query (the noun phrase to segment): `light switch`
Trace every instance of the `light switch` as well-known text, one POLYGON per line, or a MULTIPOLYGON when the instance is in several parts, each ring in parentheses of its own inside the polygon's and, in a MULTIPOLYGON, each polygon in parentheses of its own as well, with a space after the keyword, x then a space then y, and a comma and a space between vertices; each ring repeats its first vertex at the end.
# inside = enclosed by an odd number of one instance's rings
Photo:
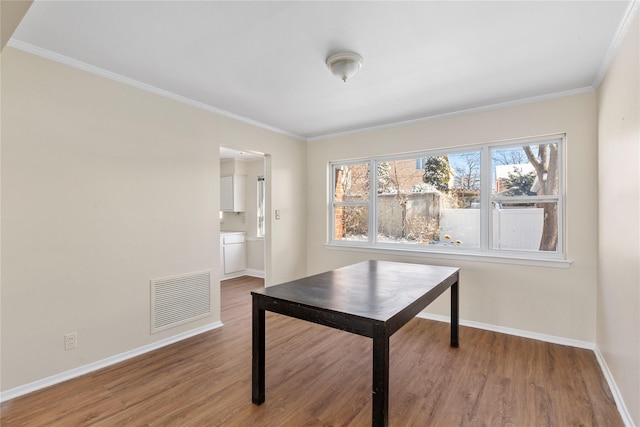
POLYGON ((275 218, 276 220, 280 220, 280 210, 275 210, 275 218))

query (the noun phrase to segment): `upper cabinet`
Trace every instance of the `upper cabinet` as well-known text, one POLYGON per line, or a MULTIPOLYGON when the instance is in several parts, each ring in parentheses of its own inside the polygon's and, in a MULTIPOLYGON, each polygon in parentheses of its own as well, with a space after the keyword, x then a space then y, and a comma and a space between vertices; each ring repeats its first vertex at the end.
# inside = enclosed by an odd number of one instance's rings
POLYGON ((230 175, 220 177, 220 210, 228 212, 244 212, 246 209, 246 189, 247 175, 230 175))

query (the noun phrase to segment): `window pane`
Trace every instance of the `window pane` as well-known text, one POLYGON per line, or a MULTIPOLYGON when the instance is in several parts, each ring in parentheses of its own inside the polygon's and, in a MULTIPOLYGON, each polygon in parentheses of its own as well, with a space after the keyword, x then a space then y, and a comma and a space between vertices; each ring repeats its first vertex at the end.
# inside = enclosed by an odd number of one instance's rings
MULTIPOLYGON (((425 159, 407 159, 376 163, 378 191, 377 198, 377 213, 378 241, 386 243, 413 243, 426 244, 438 238, 438 220, 440 208, 440 191, 436 189, 434 185, 425 183, 423 179, 425 159)), ((442 177, 442 182, 447 181, 448 175, 442 177)), ((448 162, 445 170, 448 171, 448 162)))
POLYGON ((506 204, 494 202, 492 211, 493 237, 493 249, 557 252, 558 238, 558 205, 554 202, 529 204, 506 204))
POLYGON ((459 153, 453 154, 448 156, 450 161, 454 176, 454 188, 464 190, 479 190, 481 185, 480 178, 481 164, 480 151, 475 151, 473 152, 459 153))
POLYGON ((445 156, 435 156, 424 158, 376 162, 378 188, 377 201, 377 211, 378 243, 390 243, 415 244, 476 248, 480 246, 480 217, 479 213, 480 157, 479 151, 445 156))
POLYGON ((258 177, 257 188, 257 237, 265 237, 265 182, 264 177, 258 177))
POLYGON ((492 164, 492 195, 499 197, 558 195, 558 143, 546 142, 537 145, 495 148, 491 150, 492 164))
MULTIPOLYGON (((440 221, 440 240, 437 244, 444 246, 448 246, 468 248, 480 248, 480 209, 475 207, 479 205, 474 202, 465 207, 452 204, 447 208, 442 209, 440 221)), ((479 190, 476 194, 464 196, 465 198, 474 199, 479 199, 479 190)))
POLYGON ((454 175, 454 186, 448 191, 442 211, 440 223, 441 228, 440 245, 451 246, 467 248, 480 248, 480 210, 481 160, 480 151, 474 151, 449 155, 450 161, 454 175))
POLYGON ((369 184, 369 163, 363 163, 344 165, 338 165, 334 167, 335 182, 334 197, 334 202, 367 202, 369 198, 370 185, 369 184))
POLYGON ((353 241, 368 241, 368 206, 338 206, 334 208, 335 228, 334 233, 334 240, 353 241))

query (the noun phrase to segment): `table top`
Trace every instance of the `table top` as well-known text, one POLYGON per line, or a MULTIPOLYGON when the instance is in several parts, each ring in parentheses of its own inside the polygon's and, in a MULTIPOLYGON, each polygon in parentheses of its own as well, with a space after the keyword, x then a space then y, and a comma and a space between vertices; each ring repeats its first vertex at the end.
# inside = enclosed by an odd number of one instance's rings
POLYGON ((370 260, 281 284, 254 291, 251 293, 320 309, 333 311, 385 322, 400 312, 415 301, 449 280, 457 280, 458 268, 418 264, 370 260))

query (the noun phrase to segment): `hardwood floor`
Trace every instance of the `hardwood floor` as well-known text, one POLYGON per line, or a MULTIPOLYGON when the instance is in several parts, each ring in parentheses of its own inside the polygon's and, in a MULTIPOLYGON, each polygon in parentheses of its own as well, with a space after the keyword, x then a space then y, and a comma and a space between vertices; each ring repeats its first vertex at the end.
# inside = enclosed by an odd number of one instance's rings
MULTIPOLYGON (((244 277, 222 282, 222 327, 85 376, 3 403, 0 424, 4 426, 356 426, 371 425, 371 339, 267 312, 266 402, 258 407, 251 403, 251 290, 263 286, 260 279, 244 277)), ((460 327, 460 349, 449 347, 449 324, 415 318, 391 338, 390 367, 390 426, 623 426, 606 382, 591 351, 464 327, 460 327)))

